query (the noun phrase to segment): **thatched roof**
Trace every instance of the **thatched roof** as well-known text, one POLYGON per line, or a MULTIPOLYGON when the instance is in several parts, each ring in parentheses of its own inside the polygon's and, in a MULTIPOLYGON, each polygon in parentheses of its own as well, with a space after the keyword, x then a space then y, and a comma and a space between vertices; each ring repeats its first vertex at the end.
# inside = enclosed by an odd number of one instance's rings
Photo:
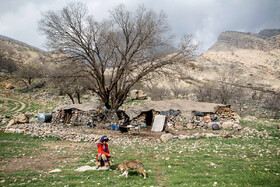
POLYGON ((93 111, 98 109, 99 105, 94 103, 85 103, 83 104, 79 104, 63 105, 59 106, 54 109, 53 112, 61 110, 61 109, 66 110, 75 110, 86 111, 84 112, 89 111, 93 111))
POLYGON ((180 99, 176 99, 172 100, 154 101, 153 101, 149 103, 142 105, 131 107, 125 111, 128 116, 132 119, 136 117, 141 114, 141 112, 149 111, 153 109, 153 110, 158 111, 179 110, 183 113, 187 113, 193 111, 198 111, 208 113, 215 113, 217 110, 219 106, 224 106, 226 105, 212 103, 198 102, 191 101, 180 99))

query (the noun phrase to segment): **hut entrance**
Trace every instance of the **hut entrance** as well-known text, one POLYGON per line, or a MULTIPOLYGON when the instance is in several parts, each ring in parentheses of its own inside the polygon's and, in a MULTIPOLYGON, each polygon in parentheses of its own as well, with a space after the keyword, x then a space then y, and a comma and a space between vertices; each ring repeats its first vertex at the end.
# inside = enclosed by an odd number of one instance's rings
POLYGON ((152 126, 153 118, 153 112, 151 109, 150 111, 144 112, 141 113, 141 115, 145 116, 145 122, 147 126, 152 126))

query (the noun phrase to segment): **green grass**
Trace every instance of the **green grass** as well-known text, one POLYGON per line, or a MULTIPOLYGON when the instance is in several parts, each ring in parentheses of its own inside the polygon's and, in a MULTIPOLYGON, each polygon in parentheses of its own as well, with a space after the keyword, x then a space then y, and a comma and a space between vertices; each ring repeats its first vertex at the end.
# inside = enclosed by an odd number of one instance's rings
MULTIPOLYGON (((90 161, 95 158, 91 155, 96 153, 96 144, 89 147, 84 143, 80 143, 76 151, 70 152, 68 147, 58 150, 52 150, 53 157, 64 156, 71 156, 78 159, 65 163, 61 162, 57 163, 55 167, 47 170, 18 170, 13 173, 2 171, 0 173, 0 181, 5 179, 4 186, 8 186, 9 184, 31 186, 63 186, 67 185, 72 186, 173 186, 213 186, 214 182, 218 186, 279 186, 280 182, 280 160, 278 151, 279 149, 279 130, 275 131, 273 125, 268 124, 264 121, 252 122, 248 122, 242 121, 242 125, 260 130, 267 130, 271 135, 276 134, 272 139, 253 138, 249 139, 242 139, 206 138, 170 141, 166 143, 146 144, 133 143, 132 145, 118 145, 110 143, 110 151, 114 156, 112 159, 112 171, 96 171, 76 172, 74 170, 81 166, 88 165, 95 165, 90 161), (147 178, 146 180, 136 171, 129 173, 129 178, 119 177, 119 173, 114 170, 116 166, 126 160, 133 160, 135 159, 141 160, 147 173, 147 178), (47 172, 56 168, 61 168, 62 172, 51 174, 47 172)), ((0 141, 1 149, 0 153, 2 161, 19 157, 23 154, 28 155, 36 155, 49 151, 41 143, 54 142, 58 141, 52 138, 44 139, 18 134, 7 134, 0 132, 0 141)), ((5 163, 1 162, 1 166, 5 163)))

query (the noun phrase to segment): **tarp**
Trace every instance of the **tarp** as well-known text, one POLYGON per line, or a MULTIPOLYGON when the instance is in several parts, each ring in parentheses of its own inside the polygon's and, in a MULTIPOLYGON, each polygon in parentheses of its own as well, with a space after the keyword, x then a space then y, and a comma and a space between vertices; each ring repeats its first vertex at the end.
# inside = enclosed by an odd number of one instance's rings
POLYGON ((53 110, 53 112, 61 110, 61 109, 66 110, 71 110, 69 109, 74 110, 72 109, 83 111, 90 111, 97 110, 99 105, 94 103, 86 103, 82 104, 78 104, 64 105, 59 106, 53 110))
POLYGON ((125 111, 128 116, 132 119, 136 117, 142 113, 140 112, 146 112, 152 110, 159 111, 178 110, 182 112, 183 113, 188 113, 194 111, 198 111, 208 113, 214 113, 217 111, 220 106, 226 106, 222 104, 209 103, 201 102, 197 102, 180 99, 175 99, 173 100, 153 101, 146 104, 132 107, 129 108, 125 111))

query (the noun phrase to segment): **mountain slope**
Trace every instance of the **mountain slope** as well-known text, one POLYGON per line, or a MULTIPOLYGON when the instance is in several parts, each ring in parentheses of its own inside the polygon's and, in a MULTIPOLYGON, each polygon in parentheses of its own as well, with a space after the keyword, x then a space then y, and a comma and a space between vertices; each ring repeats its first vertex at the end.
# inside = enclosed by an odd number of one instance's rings
POLYGON ((31 61, 35 59, 36 58, 42 57, 44 56, 46 52, 40 49, 20 41, 1 35, 0 36, 0 54, 6 58, 11 59, 17 63, 22 63, 31 61))
POLYGON ((257 34, 252 33, 230 32, 224 32, 220 34, 217 41, 208 51, 204 53, 198 58, 197 65, 203 69, 203 74, 207 74, 204 80, 217 78, 221 72, 229 72, 234 69, 238 70, 240 75, 244 77, 245 84, 250 85, 264 89, 274 91, 280 89, 280 29, 274 29, 272 30, 266 29, 257 34))

